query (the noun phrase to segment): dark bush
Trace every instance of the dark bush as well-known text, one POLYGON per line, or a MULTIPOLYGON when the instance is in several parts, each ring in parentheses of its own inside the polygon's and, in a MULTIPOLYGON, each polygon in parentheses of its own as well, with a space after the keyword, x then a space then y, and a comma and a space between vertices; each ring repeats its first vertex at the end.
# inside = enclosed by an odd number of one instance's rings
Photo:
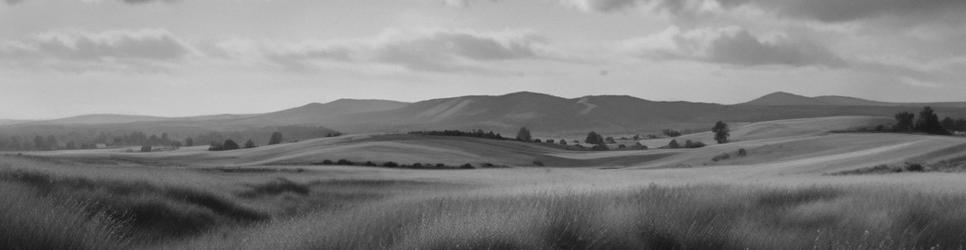
POLYGON ((739 157, 743 157, 747 156, 747 152, 746 149, 742 148, 737 151, 737 156, 739 157))
POLYGON ((332 165, 336 164, 332 161, 327 159, 322 161, 322 165, 332 165))
POLYGON ((399 167, 399 164, 389 161, 391 162, 387 162, 383 163, 384 168, 385 167, 389 167, 393 168, 395 167, 399 167))
POLYGON ((471 164, 469 163, 467 163, 463 165, 459 168, 466 169, 474 169, 474 166, 471 164))
POLYGON ((922 164, 916 163, 906 163, 905 167, 904 165, 904 169, 905 171, 914 172, 921 172, 925 170, 922 164))
POLYGON ((368 166, 377 166, 377 164, 371 161, 368 161, 363 165, 368 166))
POLYGON ((534 163, 533 164, 536 166, 544 166, 544 163, 542 161, 536 160, 532 162, 534 163))

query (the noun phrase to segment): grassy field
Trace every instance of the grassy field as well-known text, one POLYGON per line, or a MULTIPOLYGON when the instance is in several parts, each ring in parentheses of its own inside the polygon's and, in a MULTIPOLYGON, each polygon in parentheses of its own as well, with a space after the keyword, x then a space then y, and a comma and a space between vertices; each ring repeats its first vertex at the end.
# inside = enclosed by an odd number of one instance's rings
POLYGON ((882 162, 897 164, 912 160, 940 164, 962 163, 966 143, 963 138, 884 134, 826 134, 817 129, 830 123, 857 124, 865 119, 818 119, 814 125, 803 121, 779 121, 772 124, 751 124, 738 128, 739 134, 772 135, 739 139, 735 143, 690 150, 670 149, 628 152, 568 152, 516 142, 498 142, 473 139, 363 136, 324 139, 245 151, 211 153, 190 148, 172 152, 126 155, 111 150, 0 155, 0 211, 0 246, 9 249, 523 249, 966 249, 966 173, 945 171, 840 175, 842 171, 873 167, 882 162), (389 148, 420 161, 470 160, 487 161, 505 157, 510 164, 545 157, 587 166, 581 167, 517 167, 501 169, 445 170, 415 170, 366 167, 300 165, 279 160, 386 156, 380 152, 389 148), (748 155, 714 162, 711 157, 745 148, 748 155), (779 128, 790 128, 798 133, 776 134, 779 128), (294 164, 254 164, 263 161, 294 164))
POLYGON ((902 187, 902 177, 876 183, 836 176, 827 183, 801 181, 797 184, 722 182, 680 179, 673 183, 654 184, 662 176, 646 177, 648 171, 624 171, 602 178, 592 172, 620 170, 479 170, 478 183, 471 183, 439 171, 397 170, 358 170, 350 168, 247 168, 243 171, 161 168, 151 169, 54 162, 33 158, 5 156, 0 171, 0 198, 7 202, 0 205, 0 244, 12 249, 42 248, 77 249, 157 248, 162 249, 620 249, 907 249, 956 248, 965 246, 966 192, 925 185, 918 189, 902 187), (602 185, 604 179, 608 183, 620 182, 626 185, 602 185))

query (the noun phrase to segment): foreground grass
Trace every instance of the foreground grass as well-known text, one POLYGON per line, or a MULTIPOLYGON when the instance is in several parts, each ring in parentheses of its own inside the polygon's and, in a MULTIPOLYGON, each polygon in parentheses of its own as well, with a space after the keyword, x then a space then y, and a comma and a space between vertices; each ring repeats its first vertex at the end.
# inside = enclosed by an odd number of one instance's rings
POLYGON ((191 248, 256 249, 608 249, 960 249, 966 246, 966 212, 961 209, 966 203, 966 196, 935 195, 888 190, 871 190, 844 188, 767 189, 718 186, 666 187, 654 186, 641 189, 602 193, 538 194, 506 196, 473 196, 435 198, 417 201, 392 201, 350 212, 317 214, 255 227, 233 236, 238 240, 226 241, 221 237, 209 237, 184 245, 191 248))
POLYGON ((501 194, 488 189, 447 191, 454 187, 413 181, 361 180, 337 180, 295 181, 285 178, 266 178, 258 182, 242 181, 223 189, 207 189, 139 180, 69 175, 39 171, 0 169, 0 225, 0 246, 5 249, 119 249, 142 248, 181 249, 818 249, 960 249, 966 247, 966 194, 910 191, 895 187, 821 187, 791 188, 709 185, 668 187, 656 186, 604 191, 571 191, 551 190, 518 194, 501 194), (410 193, 390 192, 394 190, 418 190, 410 193))

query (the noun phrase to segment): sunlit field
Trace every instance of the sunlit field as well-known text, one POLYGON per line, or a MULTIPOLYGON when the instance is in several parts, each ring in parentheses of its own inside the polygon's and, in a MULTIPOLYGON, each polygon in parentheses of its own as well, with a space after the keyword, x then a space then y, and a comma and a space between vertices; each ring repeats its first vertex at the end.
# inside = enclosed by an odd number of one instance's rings
MULTIPOLYGON (((614 170, 591 169, 574 172, 559 171, 469 170, 460 175, 487 175, 475 184, 436 170, 386 171, 332 167, 287 167, 234 169, 127 168, 17 156, 3 156, 0 174, 0 218, 0 244, 13 249, 107 249, 130 248, 186 249, 807 249, 954 249, 966 246, 966 209, 966 192, 927 188, 911 189, 889 182, 865 185, 851 184, 850 177, 833 177, 836 181, 818 184, 780 185, 759 183, 688 181, 660 184, 642 177, 615 178, 593 186, 605 179, 580 181, 580 173, 605 172, 614 170), (528 184, 523 177, 498 184, 486 180, 521 174, 543 176, 528 184), (551 184, 563 180, 583 183, 568 188, 551 184)), ((617 176, 638 175, 647 171, 628 171, 617 176)))

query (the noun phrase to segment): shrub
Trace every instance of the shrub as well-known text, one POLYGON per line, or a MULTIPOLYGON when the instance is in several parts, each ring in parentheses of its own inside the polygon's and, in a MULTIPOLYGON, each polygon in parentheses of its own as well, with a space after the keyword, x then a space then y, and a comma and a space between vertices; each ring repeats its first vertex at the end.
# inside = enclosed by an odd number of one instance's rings
POLYGON ((152 146, 148 146, 146 145, 141 147, 140 152, 152 152, 152 146))
POLYGON ((391 162, 387 162, 383 163, 383 166, 386 167, 390 167, 392 168, 399 167, 399 164, 398 164, 394 162, 390 161, 391 162))
POLYGON ((665 129, 661 132, 665 135, 669 137, 677 137, 682 135, 682 133, 676 130, 669 129, 665 129))
POLYGON ((923 166, 924 165, 922 165, 918 163, 906 163, 905 167, 904 165, 904 170, 910 172, 921 172, 925 170, 923 166))
POLYGON ((371 161, 368 161, 363 165, 368 166, 377 166, 377 164, 371 161))
POLYGON ((336 164, 339 165, 351 166, 355 164, 354 162, 345 159, 341 159, 337 161, 336 164))
POLYGON ((332 161, 327 159, 322 161, 322 165, 332 165, 336 164, 332 161))
POLYGON ((729 159, 731 158, 731 155, 728 153, 722 153, 722 154, 715 156, 712 159, 712 161, 716 162, 729 159))
POLYGON ((533 165, 538 166, 544 166, 544 163, 542 161, 536 160, 534 162, 533 160, 533 165))
POLYGON ((672 139, 669 143, 667 147, 672 149, 676 149, 681 147, 679 143, 675 140, 677 139, 672 139))
POLYGON ((707 146, 702 142, 698 141, 697 142, 689 140, 688 139, 685 143, 684 147, 687 148, 699 148, 707 146))
POLYGON ((472 165, 473 164, 467 163, 463 165, 459 168, 464 169, 474 169, 474 166, 472 165))
POLYGON ((747 156, 747 152, 746 149, 742 148, 737 151, 737 156, 739 157, 743 157, 747 156))

